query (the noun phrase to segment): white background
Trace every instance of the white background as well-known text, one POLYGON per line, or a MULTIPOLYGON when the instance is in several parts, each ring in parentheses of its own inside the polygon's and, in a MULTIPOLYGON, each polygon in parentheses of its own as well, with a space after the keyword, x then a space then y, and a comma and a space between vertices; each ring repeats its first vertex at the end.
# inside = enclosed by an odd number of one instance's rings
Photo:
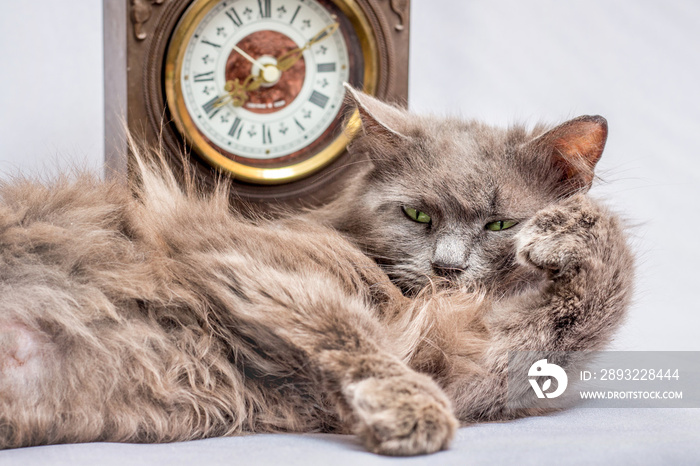
MULTIPOLYGON (((582 114, 601 114, 608 119, 611 135, 598 172, 604 179, 592 192, 610 202, 629 219, 635 247, 639 257, 636 300, 627 323, 614 343, 617 349, 644 350, 700 350, 700 307, 698 303, 700 251, 700 152, 700 2, 689 0, 658 1, 642 0, 413 0, 411 30, 410 107, 417 111, 477 118, 496 124, 543 121, 554 123, 582 114)), ((74 165, 100 169, 103 157, 103 98, 102 9, 100 0, 34 0, 30 2, 0 0, 0 179, 17 172, 49 174, 74 165)))

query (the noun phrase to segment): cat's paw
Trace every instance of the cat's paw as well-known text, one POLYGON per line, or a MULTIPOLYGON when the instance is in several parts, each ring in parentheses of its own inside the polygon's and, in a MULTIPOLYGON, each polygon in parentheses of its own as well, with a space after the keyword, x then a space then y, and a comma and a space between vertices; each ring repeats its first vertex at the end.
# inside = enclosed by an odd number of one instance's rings
POLYGON ((582 262, 591 258, 595 253, 596 243, 600 235, 600 224, 605 223, 604 212, 584 195, 577 195, 540 211, 522 227, 516 236, 516 244, 517 258, 521 263, 528 264, 548 272, 551 277, 564 277, 577 273, 580 269, 582 262))
POLYGON ((384 455, 405 456, 432 453, 446 448, 454 435, 458 424, 453 413, 450 402, 434 381, 422 374, 413 373, 402 376, 383 378, 369 378, 348 386, 349 400, 357 421, 356 432, 370 451, 384 455))

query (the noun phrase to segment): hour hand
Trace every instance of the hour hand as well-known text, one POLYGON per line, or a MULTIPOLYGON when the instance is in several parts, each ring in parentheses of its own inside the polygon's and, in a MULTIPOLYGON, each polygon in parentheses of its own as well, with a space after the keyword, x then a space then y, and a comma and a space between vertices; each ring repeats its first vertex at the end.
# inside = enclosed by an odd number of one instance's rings
POLYGON ((262 75, 255 77, 249 74, 242 83, 238 78, 226 82, 224 89, 226 93, 219 97, 214 103, 214 107, 220 107, 225 105, 230 102, 232 103, 234 107, 241 107, 249 100, 248 92, 256 90, 259 88, 264 80, 262 75))

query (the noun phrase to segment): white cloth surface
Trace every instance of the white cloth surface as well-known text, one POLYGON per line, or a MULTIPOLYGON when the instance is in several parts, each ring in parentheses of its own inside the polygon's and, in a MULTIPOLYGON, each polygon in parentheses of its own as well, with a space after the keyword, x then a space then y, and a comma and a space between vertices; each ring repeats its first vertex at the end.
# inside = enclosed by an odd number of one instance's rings
POLYGON ((351 436, 326 434, 261 434, 166 444, 128 444, 102 443, 46 446, 0 451, 0 466, 105 466, 254 465, 258 466, 323 464, 335 466, 354 465, 492 465, 507 464, 530 465, 700 465, 700 409, 593 409, 579 408, 552 415, 500 423, 482 424, 461 428, 449 450, 426 456, 406 458, 383 457, 366 452, 357 439, 351 436))

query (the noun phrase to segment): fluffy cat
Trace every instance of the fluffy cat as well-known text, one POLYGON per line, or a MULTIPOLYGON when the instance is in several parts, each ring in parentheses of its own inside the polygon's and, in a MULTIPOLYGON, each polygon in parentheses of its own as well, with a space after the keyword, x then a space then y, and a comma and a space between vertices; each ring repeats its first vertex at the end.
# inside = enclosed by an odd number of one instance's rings
POLYGON ((353 97, 360 111, 365 129, 354 141, 353 150, 367 153, 373 162, 356 175, 335 201, 310 214, 317 220, 331 225, 378 262, 393 281, 407 294, 414 294, 429 284, 480 290, 498 296, 522 290, 532 276, 532 267, 524 267, 517 261, 513 238, 522 224, 540 210, 575 194, 588 192, 594 177, 593 170, 602 153, 607 135, 607 122, 601 117, 579 117, 548 132, 541 125, 528 132, 523 126, 500 130, 477 122, 411 114, 360 93, 354 93, 353 97), (512 222, 500 231, 491 231, 485 226, 500 221, 512 222), (423 214, 423 219, 411 220, 404 207, 423 214))
POLYGON ((352 91, 365 128, 352 147, 371 159, 333 203, 317 211, 276 220, 244 220, 231 208, 224 184, 208 195, 179 185, 162 162, 138 162, 139 183, 135 191, 88 176, 45 184, 18 179, 0 185, 0 448, 67 442, 108 441, 151 442, 175 441, 248 432, 355 432, 370 451, 392 455, 424 454, 447 448, 459 422, 507 419, 546 411, 507 403, 506 381, 509 350, 600 350, 621 321, 630 296, 632 260, 619 219, 585 195, 606 139, 607 126, 601 117, 581 117, 550 130, 496 129, 479 124, 414 116, 352 91))

